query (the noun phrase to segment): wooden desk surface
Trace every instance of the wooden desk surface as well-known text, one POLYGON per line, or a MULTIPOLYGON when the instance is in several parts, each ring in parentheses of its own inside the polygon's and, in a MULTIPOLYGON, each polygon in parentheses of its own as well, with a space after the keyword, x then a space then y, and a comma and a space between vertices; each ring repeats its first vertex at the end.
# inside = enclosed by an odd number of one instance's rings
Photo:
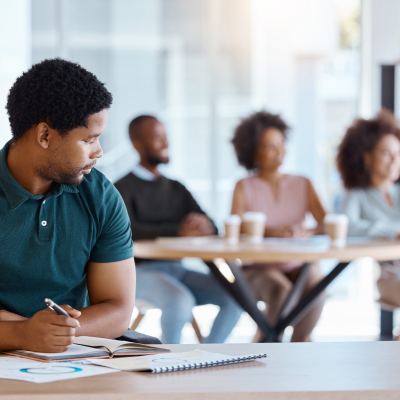
POLYGON ((241 243, 234 245, 226 244, 223 239, 215 238, 163 238, 159 240, 138 241, 134 243, 134 252, 136 257, 152 259, 181 259, 185 257, 195 257, 207 261, 212 261, 216 258, 223 258, 229 261, 239 259, 254 262, 287 262, 291 261, 314 262, 323 259, 336 259, 341 262, 350 262, 361 257, 371 257, 379 261, 400 259, 400 241, 390 240, 362 240, 358 241, 352 240, 343 248, 335 248, 327 246, 302 246, 298 244, 279 245, 266 243, 259 244, 241 243))
POLYGON ((79 379, 40 384, 0 379, 0 399, 25 400, 79 400, 101 400, 105 399, 120 400, 134 399, 149 400, 157 399, 170 400, 223 400, 254 399, 287 400, 308 399, 315 400, 400 399, 400 342, 355 342, 348 343, 253 344, 167 345, 174 351, 187 351, 199 348, 204 350, 236 355, 258 352, 267 352, 268 358, 262 361, 193 370, 156 374, 122 372, 79 379))

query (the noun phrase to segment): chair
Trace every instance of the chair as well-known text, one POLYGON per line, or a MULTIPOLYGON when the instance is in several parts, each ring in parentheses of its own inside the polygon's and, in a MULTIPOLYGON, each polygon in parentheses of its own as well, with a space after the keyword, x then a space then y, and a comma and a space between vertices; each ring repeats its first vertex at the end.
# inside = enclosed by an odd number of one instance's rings
MULTIPOLYGON (((143 319, 145 315, 148 310, 157 309, 157 307, 150 303, 144 300, 140 299, 136 299, 135 304, 139 311, 138 315, 133 322, 131 328, 131 330, 135 331, 136 330, 143 319)), ((193 318, 191 324, 192 326, 198 339, 199 343, 203 343, 203 337, 200 330, 196 320, 193 315, 193 318)))

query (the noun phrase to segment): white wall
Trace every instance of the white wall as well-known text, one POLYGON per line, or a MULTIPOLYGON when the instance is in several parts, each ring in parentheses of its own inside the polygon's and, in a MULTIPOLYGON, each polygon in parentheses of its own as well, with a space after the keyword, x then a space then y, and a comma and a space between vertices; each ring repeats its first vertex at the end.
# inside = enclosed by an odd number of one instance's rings
POLYGON ((8 116, 6 112, 5 107, 9 90, 16 78, 31 65, 31 0, 13 0, 11 1, 1 1, 0 4, 0 149, 11 137, 11 133, 8 120, 8 116))

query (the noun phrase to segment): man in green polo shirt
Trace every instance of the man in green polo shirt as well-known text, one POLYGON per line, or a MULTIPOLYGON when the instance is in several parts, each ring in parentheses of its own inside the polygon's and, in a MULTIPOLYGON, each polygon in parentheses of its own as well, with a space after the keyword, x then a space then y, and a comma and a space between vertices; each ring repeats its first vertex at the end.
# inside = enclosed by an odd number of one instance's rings
POLYGON ((123 201, 115 188, 100 172, 93 168, 103 153, 98 139, 106 126, 112 96, 94 75, 76 64, 59 59, 52 59, 35 65, 16 80, 8 95, 7 108, 13 137, 0 152, 0 351, 21 348, 34 351, 51 352, 64 352, 77 336, 85 335, 112 338, 120 336, 127 330, 134 305, 135 287, 135 269, 129 220, 123 201), (46 308, 44 301, 46 296, 62 306, 72 318, 58 315, 46 308))

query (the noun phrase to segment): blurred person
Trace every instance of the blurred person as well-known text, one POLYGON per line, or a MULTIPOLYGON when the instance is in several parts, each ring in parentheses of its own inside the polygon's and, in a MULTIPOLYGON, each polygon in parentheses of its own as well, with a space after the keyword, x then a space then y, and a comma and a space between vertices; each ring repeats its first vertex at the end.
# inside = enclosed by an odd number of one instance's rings
MULTIPOLYGON (((337 164, 344 186, 347 190, 341 205, 341 211, 349 217, 348 236, 358 236, 381 237, 392 239, 400 239, 400 186, 398 182, 400 175, 400 129, 393 113, 387 110, 383 110, 374 118, 369 120, 357 119, 348 129, 339 147, 337 157, 337 164)), ((380 302, 395 307, 400 307, 399 291, 400 287, 400 261, 396 260, 388 261, 379 263, 381 267, 381 275, 377 283, 380 294, 380 302)))
POLYGON ((348 129, 338 149, 337 164, 344 186, 347 191, 341 205, 341 211, 349 217, 348 236, 359 236, 382 237, 400 239, 400 186, 398 182, 400 175, 400 129, 393 113, 387 110, 383 110, 374 118, 369 120, 357 119, 348 129))
MULTIPOLYGON (((129 126, 129 135, 133 145, 140 157, 140 162, 134 170, 115 184, 125 202, 131 222, 132 240, 147 239, 154 239, 158 237, 195 236, 213 235, 217 233, 215 225, 199 206, 189 191, 180 182, 169 179, 160 173, 159 165, 169 163, 168 139, 163 124, 154 117, 144 115, 133 119, 129 126)), ((236 302, 215 279, 212 275, 186 269, 180 261, 154 261, 137 259, 137 297, 153 304, 162 310, 161 322, 163 343, 179 343, 183 326, 192 320, 192 308, 198 305, 213 304, 219 306, 220 310, 213 324, 210 335, 204 340, 209 343, 224 342, 239 319, 242 310, 236 302)))
MULTIPOLYGON (((267 218, 264 236, 285 238, 308 237, 322 231, 323 219, 326 213, 310 180, 305 177, 285 174, 279 171, 286 153, 285 145, 287 138, 288 126, 279 116, 263 111, 252 114, 237 126, 232 140, 239 163, 250 172, 250 176, 239 181, 234 190, 231 213, 241 216, 246 212, 253 211, 266 213, 267 218), (311 213, 318 224, 317 228, 310 230, 305 228, 305 219, 307 211, 311 213)), ((263 301, 267 304, 266 313, 267 318, 271 324, 275 324, 280 312, 301 269, 302 263, 298 262, 290 263, 256 264, 245 266, 244 272, 258 299, 263 301)), ((322 294, 303 318, 295 325, 291 340, 295 342, 310 341, 310 335, 320 316, 324 302, 325 294, 322 294)), ((304 294, 322 279, 318 264, 313 264, 309 272, 304 290, 304 294)))

